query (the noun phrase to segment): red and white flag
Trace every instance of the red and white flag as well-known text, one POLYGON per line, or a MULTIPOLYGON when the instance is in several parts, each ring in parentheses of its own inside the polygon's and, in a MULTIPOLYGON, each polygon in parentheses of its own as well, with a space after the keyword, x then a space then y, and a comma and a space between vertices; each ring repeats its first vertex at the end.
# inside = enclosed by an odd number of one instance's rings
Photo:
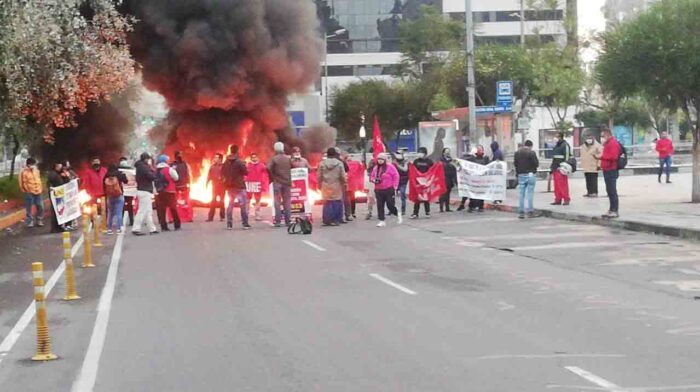
POLYGON ((386 152, 386 150, 379 125, 378 117, 375 114, 374 118, 373 133, 373 139, 372 143, 373 151, 373 156, 375 160, 379 154, 386 152))
POLYGON ((419 172, 413 164, 409 165, 409 178, 410 182, 409 189, 409 198, 412 203, 424 202, 434 202, 438 200, 441 195, 447 191, 444 168, 442 163, 435 163, 428 171, 424 173, 419 172))

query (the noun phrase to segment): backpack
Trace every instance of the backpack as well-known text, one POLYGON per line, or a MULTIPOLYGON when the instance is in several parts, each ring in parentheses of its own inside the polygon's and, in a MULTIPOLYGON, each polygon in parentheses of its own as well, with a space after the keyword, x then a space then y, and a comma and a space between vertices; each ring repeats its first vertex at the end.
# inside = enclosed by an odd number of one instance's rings
POLYGON ((299 234, 308 235, 312 234, 313 228, 311 221, 306 217, 297 217, 293 223, 289 226, 288 231, 289 234, 299 234))
POLYGON ((569 159, 564 162, 568 163, 571 167, 571 169, 570 173, 573 173, 577 171, 577 161, 575 157, 571 152, 571 147, 570 147, 567 142, 567 149, 568 151, 569 159))
POLYGON ((116 176, 113 177, 107 177, 104 182, 105 188, 105 194, 110 197, 120 197, 123 193, 119 180, 116 176))
POLYGON ((623 143, 619 143, 620 145, 620 154, 617 161, 617 169, 620 170, 625 169, 628 163, 628 153, 626 149, 622 144, 623 143))
POLYGON ((156 190, 156 192, 161 192, 168 186, 168 182, 163 172, 163 168, 161 168, 157 170, 157 172, 156 177, 154 181, 154 185, 156 190))

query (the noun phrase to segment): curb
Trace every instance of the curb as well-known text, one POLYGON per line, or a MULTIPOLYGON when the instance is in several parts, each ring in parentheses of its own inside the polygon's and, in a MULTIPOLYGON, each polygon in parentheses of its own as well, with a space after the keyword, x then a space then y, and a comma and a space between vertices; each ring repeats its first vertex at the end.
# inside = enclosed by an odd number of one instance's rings
MULTIPOLYGON (((561 220, 580 222, 633 231, 680 238, 685 239, 700 241, 700 230, 689 229, 678 227, 619 219, 610 220, 599 217, 575 213, 568 213, 556 211, 540 209, 535 209, 537 216, 561 220)), ((517 213, 517 207, 508 205, 492 205, 488 204, 487 208, 505 212, 517 213)))
POLYGON ((24 209, 11 213, 1 218, 0 219, 0 230, 4 230, 24 220, 26 215, 24 209))

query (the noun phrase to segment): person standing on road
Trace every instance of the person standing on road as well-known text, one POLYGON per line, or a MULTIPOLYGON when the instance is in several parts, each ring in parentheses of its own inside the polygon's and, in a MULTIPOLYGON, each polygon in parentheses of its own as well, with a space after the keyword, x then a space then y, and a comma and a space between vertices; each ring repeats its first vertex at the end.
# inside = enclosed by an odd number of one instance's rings
POLYGON ((327 159, 320 163, 318 170, 318 182, 324 203, 323 208, 323 215, 322 219, 325 226, 339 226, 343 218, 343 192, 346 182, 346 175, 343 163, 339 159, 337 151, 333 146, 327 150, 327 159))
POLYGON ((101 165, 101 161, 99 157, 93 157, 91 160, 91 168, 88 169, 84 177, 84 188, 91 198, 90 202, 94 208, 96 204, 97 214, 102 214, 102 198, 104 198, 104 192, 103 181, 108 170, 101 165))
MULTIPOLYGON (((68 160, 63 161, 63 175, 67 180, 69 182, 75 180, 79 180, 79 177, 68 160)), ((70 231, 78 229, 78 219, 69 222, 64 225, 65 228, 70 231)))
POLYGON ((261 213, 262 209, 261 203, 263 194, 268 192, 269 183, 267 169, 265 165, 259 161, 259 157, 256 152, 250 155, 250 161, 247 166, 247 172, 248 172, 246 180, 248 187, 249 185, 248 194, 249 198, 254 202, 254 217, 255 221, 261 221, 262 219, 261 213))
MULTIPOLYGON (((366 220, 371 220, 373 216, 373 209, 376 204, 375 189, 375 185, 370 180, 367 195, 367 209, 366 220)), ((370 175, 376 165, 376 159, 372 158, 370 161, 366 172, 368 177, 370 175)))
POLYGON ((274 147, 275 154, 269 161, 267 167, 270 179, 273 184, 274 202, 275 216, 274 223, 275 227, 280 227, 282 218, 282 209, 284 209, 285 226, 291 225, 291 190, 292 182, 291 177, 292 159, 284 153, 285 145, 281 142, 275 142, 274 147))
POLYGON ((177 187, 176 185, 179 178, 177 170, 169 165, 170 158, 166 155, 160 155, 158 158, 158 163, 156 167, 156 189, 157 193, 156 198, 156 205, 159 222, 161 227, 161 231, 165 232, 169 231, 167 218, 166 209, 170 211, 173 219, 174 228, 177 232, 181 227, 181 223, 177 207, 177 187))
POLYGON ((519 200, 518 217, 524 220, 526 212, 528 217, 534 217, 534 193, 537 177, 537 173, 539 166, 539 161, 536 153, 532 150, 533 144, 531 140, 526 140, 523 147, 516 152, 514 158, 514 164, 518 180, 519 188, 519 200), (527 210, 525 207, 525 200, 527 196, 527 210))
POLYGON ((497 141, 493 141, 490 146, 492 152, 492 156, 491 161, 504 161, 504 155, 497 141))
MULTIPOLYGON (((133 174, 133 169, 130 165, 126 157, 121 157, 119 163, 118 170, 126 176, 128 181, 127 184, 130 185, 131 192, 133 192, 133 188, 136 184, 135 183, 135 177, 133 174), (129 175, 125 172, 129 172, 132 174, 129 175)), ((129 226, 133 226, 134 220, 134 201, 135 197, 132 193, 124 192, 124 210, 128 215, 129 226)))
POLYGON ((222 168, 221 175, 229 197, 229 202, 226 215, 227 219, 227 230, 233 230, 233 211, 235 206, 235 202, 238 201, 242 223, 243 230, 249 230, 251 227, 249 223, 247 191, 245 179, 248 174, 245 162, 239 159, 239 147, 233 144, 230 148, 228 157, 222 168))
POLYGON ((614 137, 609 129, 604 129, 601 136, 603 144, 603 150, 601 158, 601 169, 602 169, 610 205, 608 213, 603 215, 603 218, 613 219, 619 217, 619 201, 617 189, 617 182, 619 175, 618 162, 622 152, 622 148, 620 144, 614 137))
MULTIPOLYGON (((481 145, 477 145, 475 154, 468 159, 470 161, 476 163, 480 165, 489 165, 490 161, 489 157, 485 155, 485 148, 481 145)), ((484 211, 484 200, 470 198, 467 212, 471 213, 476 211, 480 213, 484 211)))
POLYGON ((355 197, 356 186, 355 182, 350 177, 351 173, 362 172, 364 171, 359 162, 354 161, 350 159, 350 155, 344 151, 341 155, 342 160, 346 169, 347 180, 347 185, 345 191, 344 203, 345 221, 350 222, 355 219, 356 207, 356 195, 355 197))
POLYGON ((292 150, 292 161, 291 168, 306 168, 308 169, 310 167, 307 159, 303 158, 301 153, 301 149, 299 147, 295 146, 292 150))
MULTIPOLYGON (((48 175, 48 184, 50 188, 49 192, 53 192, 53 188, 59 187, 65 184, 69 181, 68 178, 63 169, 63 163, 55 163, 52 169, 48 175)), ((51 233, 56 233, 63 232, 66 228, 63 226, 58 224, 58 222, 53 203, 51 203, 51 233)))
POLYGON ((135 163, 137 191, 138 210, 134 220, 132 234, 139 236, 145 234, 141 231, 145 223, 150 234, 157 234, 158 232, 153 220, 153 201, 154 187, 153 183, 156 178, 156 174, 152 164, 152 159, 150 155, 144 152, 140 155, 140 160, 135 163))
MULTIPOLYGON (((418 158, 414 160, 412 164, 416 169, 419 173, 424 173, 428 172, 434 163, 431 159, 427 157, 427 149, 424 147, 420 147, 418 150, 418 158)), ((430 212, 430 202, 419 202, 414 204, 413 213, 410 219, 418 219, 421 204, 423 205, 426 217, 429 218, 431 217, 430 212)))
POLYGON ((104 191, 106 195, 108 208, 107 234, 115 233, 113 224, 115 216, 116 218, 116 233, 121 235, 123 226, 123 212, 125 202, 123 184, 127 184, 128 180, 125 174, 119 171, 118 167, 115 165, 110 165, 104 180, 104 191))
POLYGON ((584 173, 586 182, 587 194, 583 197, 598 197, 598 173, 600 166, 600 159, 602 151, 602 147, 594 137, 589 134, 581 148, 581 168, 584 173))
POLYGON ((670 177, 672 162, 672 157, 674 153, 674 148, 672 140, 668 137, 668 133, 664 130, 661 134, 660 139, 656 142, 656 146, 655 148, 658 154, 659 162, 659 167, 658 182, 661 183, 662 174, 665 173, 666 175, 666 183, 671 184, 670 177))
POLYGON ((178 178, 176 181, 176 188, 177 192, 184 192, 186 200, 190 198, 188 194, 190 183, 190 170, 189 165, 185 162, 181 151, 175 151, 175 160, 172 166, 176 171, 178 178))
POLYGON ((44 204, 42 196, 43 190, 41 177, 38 169, 36 160, 30 157, 26 161, 26 166, 21 172, 19 176, 19 187, 24 195, 26 215, 25 223, 27 227, 35 227, 33 226, 43 227, 44 204), (36 206, 36 214, 32 215, 32 208, 36 206))
POLYGON ((560 171, 560 165, 567 162, 571 156, 571 146, 565 141, 563 132, 558 132, 555 141, 555 145, 552 151, 553 160, 550 168, 554 184, 555 201, 551 205, 570 205, 570 196, 569 191, 568 176, 560 171))
POLYGON ((439 209, 440 213, 447 212, 452 212, 450 208, 450 199, 453 188, 457 185, 457 170, 452 161, 451 152, 449 148, 443 148, 441 161, 443 165, 446 185, 446 192, 440 196, 439 203, 439 209))
POLYGON ((380 153, 377 158, 377 164, 374 168, 370 176, 370 181, 375 184, 375 194, 377 202, 377 209, 379 222, 376 227, 386 227, 385 216, 385 209, 388 208, 391 214, 396 215, 398 220, 398 224, 402 224, 402 215, 398 214, 395 201, 396 191, 399 185, 399 174, 395 166, 388 163, 388 154, 384 153, 380 153))
POLYGON ((225 189, 222 178, 223 156, 221 153, 216 153, 213 158, 211 167, 209 169, 207 177, 207 186, 210 182, 212 185, 212 199, 211 199, 207 222, 212 222, 217 208, 219 208, 219 215, 220 221, 224 221, 225 217, 225 189))
POLYGON ((398 194, 401 200, 401 215, 405 216, 406 212, 407 196, 407 188, 409 180, 409 168, 408 164, 405 159, 403 153, 397 153, 395 166, 399 175, 399 179, 398 194))

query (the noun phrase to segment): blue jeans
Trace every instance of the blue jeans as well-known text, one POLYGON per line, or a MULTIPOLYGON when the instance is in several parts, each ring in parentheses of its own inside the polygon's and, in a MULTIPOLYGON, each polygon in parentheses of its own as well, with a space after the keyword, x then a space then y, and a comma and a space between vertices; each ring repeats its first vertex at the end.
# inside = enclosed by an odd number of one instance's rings
POLYGON ((659 159, 660 164, 659 171, 659 177, 664 173, 665 173, 668 180, 670 177, 671 170, 672 164, 672 156, 668 156, 668 157, 659 159))
POLYGON ((248 207, 247 190, 245 189, 229 189, 227 190, 229 197, 229 204, 227 208, 227 223, 232 225, 233 221, 233 212, 235 204, 235 200, 237 198, 241 212, 242 225, 248 225, 249 223, 248 207))
POLYGON ((116 196, 118 197, 109 196, 107 201, 108 203, 108 217, 107 226, 108 230, 113 230, 113 223, 115 216, 117 222, 116 229, 120 230, 123 225, 124 196, 116 196))
POLYGON ((401 201, 401 209, 402 215, 405 215, 406 210, 407 192, 407 184, 399 185, 399 186, 397 190, 401 201))
POLYGON ((284 208, 284 213, 285 223, 290 224, 291 222, 291 186, 275 183, 273 185, 274 192, 275 224, 281 223, 282 217, 282 213, 281 209, 284 208))
POLYGON ((536 175, 520 174, 518 175, 519 193, 519 205, 518 212, 519 214, 530 213, 534 212, 534 192, 537 179, 536 175), (525 211, 525 200, 527 194, 528 207, 525 211))
POLYGON ((619 170, 612 170, 610 171, 605 171, 603 172, 605 183, 610 205, 609 212, 619 212, 619 199, 617 189, 617 182, 619 175, 619 170))
POLYGON ((25 222, 28 224, 36 220, 42 220, 44 213, 44 206, 43 199, 41 194, 36 195, 29 193, 24 194, 25 203, 26 217, 25 222), (32 215, 32 207, 36 205, 36 215, 32 215))

